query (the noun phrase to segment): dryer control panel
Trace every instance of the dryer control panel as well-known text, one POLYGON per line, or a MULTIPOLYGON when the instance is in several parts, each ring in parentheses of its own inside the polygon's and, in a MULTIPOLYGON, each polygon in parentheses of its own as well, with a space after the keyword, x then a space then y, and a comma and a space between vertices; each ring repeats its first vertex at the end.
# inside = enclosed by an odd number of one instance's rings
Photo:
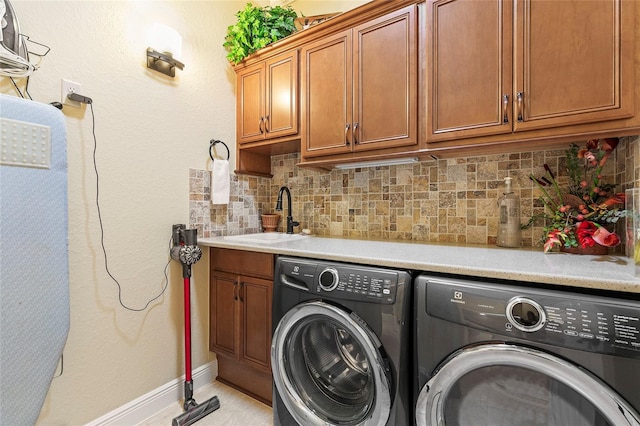
POLYGON ((543 290, 527 287, 485 283, 443 278, 429 278, 427 282, 426 305, 427 315, 504 336, 553 345, 600 353, 631 356, 640 358, 640 302, 554 290, 543 290))
POLYGON ((387 304, 395 303, 398 286, 409 284, 411 280, 411 275, 405 271, 332 262, 327 262, 304 259, 281 257, 278 261, 278 277, 280 284, 306 291, 320 296, 329 294, 333 297, 348 300, 366 301, 374 303, 387 304))

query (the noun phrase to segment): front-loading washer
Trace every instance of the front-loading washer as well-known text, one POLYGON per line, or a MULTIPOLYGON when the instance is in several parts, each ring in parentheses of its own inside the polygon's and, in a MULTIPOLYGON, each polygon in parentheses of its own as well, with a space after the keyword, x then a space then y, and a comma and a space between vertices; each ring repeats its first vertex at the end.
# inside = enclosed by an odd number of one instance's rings
POLYGON ((348 425, 402 426, 413 424, 410 393, 411 347, 411 273, 406 271, 325 261, 279 256, 276 262, 273 296, 273 310, 272 369, 274 381, 273 411, 274 425, 348 425))
POLYGON ((539 285, 497 281, 485 282, 453 277, 420 275, 414 283, 415 299, 415 361, 416 365, 415 404, 415 417, 417 426, 436 425, 488 426, 507 425, 603 426, 640 425, 640 301, 619 294, 550 288, 539 285))

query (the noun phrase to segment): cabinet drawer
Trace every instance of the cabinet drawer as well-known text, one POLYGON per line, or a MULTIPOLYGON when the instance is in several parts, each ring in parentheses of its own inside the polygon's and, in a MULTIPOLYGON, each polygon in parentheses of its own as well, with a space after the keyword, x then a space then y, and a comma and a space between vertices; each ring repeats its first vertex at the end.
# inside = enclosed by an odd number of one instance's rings
POLYGON ((274 256, 273 254, 231 249, 210 248, 210 264, 211 270, 224 271, 245 275, 263 277, 269 279, 273 279, 274 267, 274 256))

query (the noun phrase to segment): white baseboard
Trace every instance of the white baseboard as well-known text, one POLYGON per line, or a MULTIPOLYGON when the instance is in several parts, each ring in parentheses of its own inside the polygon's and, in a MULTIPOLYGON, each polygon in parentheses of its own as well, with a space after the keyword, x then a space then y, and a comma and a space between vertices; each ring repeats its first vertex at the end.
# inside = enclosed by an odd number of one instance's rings
MULTIPOLYGON (((182 377, 165 384, 130 402, 90 422, 85 426, 127 426, 134 425, 152 416, 170 405, 183 399, 184 397, 184 384, 185 376, 182 377)), ((217 376, 217 360, 215 360, 195 369, 192 373, 193 386, 194 390, 213 381, 217 376)))

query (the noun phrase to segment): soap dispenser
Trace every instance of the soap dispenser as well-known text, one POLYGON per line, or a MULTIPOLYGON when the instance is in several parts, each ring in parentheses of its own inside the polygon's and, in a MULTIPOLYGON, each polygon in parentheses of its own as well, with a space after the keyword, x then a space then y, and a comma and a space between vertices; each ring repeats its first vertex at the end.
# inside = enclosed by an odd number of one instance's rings
POLYGON ((512 189, 512 178, 507 176, 504 180, 505 184, 505 192, 498 200, 498 228, 496 245, 504 247, 521 247, 521 242, 520 201, 512 189))

